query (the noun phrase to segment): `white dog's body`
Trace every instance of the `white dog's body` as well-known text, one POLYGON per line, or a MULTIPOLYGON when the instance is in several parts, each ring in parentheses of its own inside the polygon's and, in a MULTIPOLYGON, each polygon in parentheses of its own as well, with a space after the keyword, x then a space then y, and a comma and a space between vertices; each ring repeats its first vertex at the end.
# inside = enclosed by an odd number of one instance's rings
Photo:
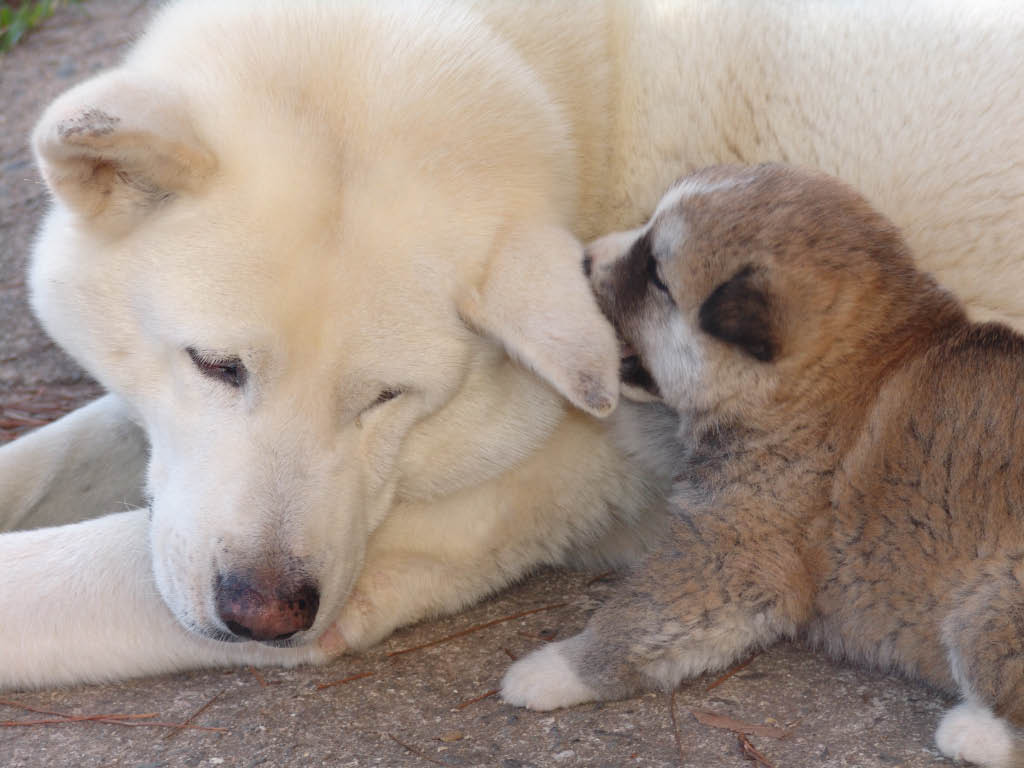
POLYGON ((458 609, 544 563, 628 561, 657 530, 672 447, 666 436, 650 462, 615 449, 610 427, 565 403, 601 416, 615 408, 619 350, 579 271, 580 239, 643 222, 670 180, 710 162, 776 160, 819 167, 856 185, 904 230, 912 246, 978 317, 1000 317, 1024 329, 1024 133, 1024 16, 1014 1, 962 10, 954 3, 491 3, 476 9, 405 3, 204 3, 193 0, 166 9, 123 66, 70 91, 43 115, 35 147, 56 202, 37 244, 32 273, 33 302, 49 331, 115 394, 0 451, 0 529, 85 519, 139 501, 144 469, 149 508, 56 528, 1 535, 0 687, 95 679, 222 663, 296 663, 371 644, 405 622, 458 609), (242 581, 244 596, 314 584, 320 609, 278 646, 229 642, 223 585, 242 581))

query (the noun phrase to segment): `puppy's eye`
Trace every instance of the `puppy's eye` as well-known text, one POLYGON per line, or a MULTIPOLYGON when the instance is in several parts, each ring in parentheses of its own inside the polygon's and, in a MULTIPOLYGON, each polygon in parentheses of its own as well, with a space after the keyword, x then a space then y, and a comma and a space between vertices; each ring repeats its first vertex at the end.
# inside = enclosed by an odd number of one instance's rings
POLYGON ((647 261, 647 270, 649 280, 660 290, 670 295, 670 292, 668 287, 661 278, 658 271, 658 263, 653 254, 649 254, 647 261))
POLYGON ((199 352, 194 347, 190 347, 186 350, 195 366, 203 375, 216 380, 233 388, 241 388, 245 384, 247 376, 247 369, 238 357, 221 358, 215 358, 207 356, 199 352))

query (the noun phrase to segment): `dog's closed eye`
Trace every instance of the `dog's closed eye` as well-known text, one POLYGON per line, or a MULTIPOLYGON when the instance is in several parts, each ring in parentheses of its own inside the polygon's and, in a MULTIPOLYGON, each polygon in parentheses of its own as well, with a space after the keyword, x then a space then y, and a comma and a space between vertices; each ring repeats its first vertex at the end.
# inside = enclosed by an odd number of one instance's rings
POLYGON ((376 407, 397 397, 402 393, 402 389, 395 387, 397 388, 386 388, 381 391, 373 402, 369 407, 370 408, 376 407))
POLYGON ((377 394, 376 398, 360 411, 355 420, 356 426, 361 428, 362 424, 362 417, 374 409, 400 396, 404 390, 399 387, 388 387, 383 389, 377 394))
POLYGON ((763 362, 771 362, 779 353, 779 342, 773 320, 770 295, 759 285, 758 272, 753 266, 747 265, 736 273, 732 278, 717 286, 704 302, 699 311, 699 321, 701 330, 718 339, 736 346, 754 358, 763 362))
POLYGON ((248 372, 246 367, 238 357, 218 358, 198 351, 193 347, 187 347, 187 352, 196 368, 205 376, 236 389, 241 388, 245 384, 248 372))

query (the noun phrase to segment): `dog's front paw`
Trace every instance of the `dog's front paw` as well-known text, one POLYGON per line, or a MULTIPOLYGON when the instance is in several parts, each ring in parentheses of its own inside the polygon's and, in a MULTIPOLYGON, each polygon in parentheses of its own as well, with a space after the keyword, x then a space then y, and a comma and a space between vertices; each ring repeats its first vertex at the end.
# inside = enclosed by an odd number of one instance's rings
POLYGON ((552 643, 537 650, 514 663, 505 674, 501 688, 501 696, 507 703, 541 711, 570 706, 599 698, 596 691, 584 684, 560 650, 564 643, 552 643))
POLYGON ((985 707, 969 703, 963 703, 947 712, 940 723, 936 732, 936 744, 940 752, 951 759, 973 763, 990 768, 1002 768, 1010 765, 1014 751, 1014 736, 1009 726, 985 707))
POLYGON ((318 639, 316 644, 319 650, 326 655, 327 658, 332 658, 341 654, 348 650, 348 645, 337 623, 335 623, 324 632, 318 639))
POLYGON ((356 588, 345 603, 337 620, 321 637, 320 646, 328 653, 335 655, 350 651, 362 651, 382 640, 395 629, 394 622, 388 621, 366 591, 356 588))

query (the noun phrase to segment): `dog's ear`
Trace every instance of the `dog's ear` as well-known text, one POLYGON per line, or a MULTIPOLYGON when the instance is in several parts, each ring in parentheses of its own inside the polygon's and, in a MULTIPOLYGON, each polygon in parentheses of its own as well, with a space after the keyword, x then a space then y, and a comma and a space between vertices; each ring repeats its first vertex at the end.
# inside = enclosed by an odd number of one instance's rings
POLYGON ((702 304, 699 311, 699 324, 703 331, 727 343, 737 346, 757 360, 769 362, 777 356, 780 346, 774 321, 770 295, 763 283, 763 273, 748 265, 739 271, 731 278, 718 286, 702 304))
POLYGON ((43 177, 55 195, 69 208, 95 225, 113 231, 126 230, 155 205, 176 193, 197 189, 214 168, 216 159, 200 143, 190 124, 186 108, 169 88, 140 81, 132 75, 114 71, 85 82, 62 95, 45 112, 33 132, 33 146, 43 177))
POLYGON ((582 270, 583 251, 578 241, 562 228, 549 226, 533 228, 510 236, 495 255, 480 286, 469 291, 459 302, 460 314, 466 322, 502 343, 510 355, 541 376, 578 408, 598 417, 606 416, 616 407, 618 395, 619 346, 612 327, 600 312, 582 270))

